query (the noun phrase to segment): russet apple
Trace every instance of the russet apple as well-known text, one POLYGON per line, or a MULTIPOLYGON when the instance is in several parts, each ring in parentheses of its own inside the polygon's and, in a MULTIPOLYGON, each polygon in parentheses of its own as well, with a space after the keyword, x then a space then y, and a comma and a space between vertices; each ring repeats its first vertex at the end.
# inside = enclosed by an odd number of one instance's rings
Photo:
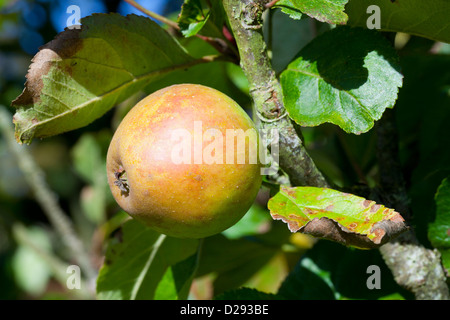
POLYGON ((158 232, 171 236, 185 238, 201 238, 217 234, 233 225, 242 218, 252 204, 260 188, 262 179, 258 154, 258 135, 254 123, 239 105, 226 95, 214 89, 200 85, 188 84, 180 84, 162 89, 146 97, 130 110, 118 127, 111 141, 107 156, 107 171, 108 181, 113 195, 120 207, 130 215, 158 232))

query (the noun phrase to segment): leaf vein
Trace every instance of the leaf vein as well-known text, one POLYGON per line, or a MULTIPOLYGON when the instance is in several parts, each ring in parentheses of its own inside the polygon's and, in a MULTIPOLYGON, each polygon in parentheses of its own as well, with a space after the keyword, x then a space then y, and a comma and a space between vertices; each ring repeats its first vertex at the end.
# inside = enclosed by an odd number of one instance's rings
POLYGON ((144 280, 145 277, 159 249, 163 243, 167 236, 163 234, 161 234, 156 241, 152 247, 153 250, 152 250, 148 259, 141 272, 140 272, 131 292, 130 300, 135 300, 144 280))
POLYGON ((56 119, 61 118, 72 112, 83 108, 93 102, 100 100, 106 96, 114 93, 129 86, 134 83, 141 81, 156 75, 163 74, 170 71, 174 70, 188 67, 196 64, 205 62, 207 62, 201 59, 197 59, 178 65, 158 70, 154 70, 152 71, 137 77, 114 88, 81 104, 50 118, 41 121, 37 124, 33 124, 21 133, 23 134, 27 131, 31 130, 37 126, 52 121, 56 119))

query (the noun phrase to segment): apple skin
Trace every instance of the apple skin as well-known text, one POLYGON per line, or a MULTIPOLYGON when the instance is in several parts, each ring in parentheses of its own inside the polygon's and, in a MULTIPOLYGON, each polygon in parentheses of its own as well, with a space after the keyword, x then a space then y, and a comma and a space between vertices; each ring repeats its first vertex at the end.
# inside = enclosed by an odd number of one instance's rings
MULTIPOLYGON (((254 163, 250 163, 248 156, 242 165, 237 161, 225 161, 225 155, 223 163, 199 163, 194 160, 194 148, 198 148, 198 132, 194 128, 194 122, 201 121, 202 134, 208 129, 221 130, 225 154, 226 129, 256 130, 254 123, 238 104, 224 94, 214 89, 200 85, 188 84, 179 84, 162 89, 146 97, 134 106, 123 119, 112 138, 107 155, 107 170, 108 182, 113 195, 120 207, 132 217, 142 222, 150 228, 167 235, 182 238, 204 238, 221 232, 238 222, 253 204, 262 182, 259 159, 254 163), (176 143, 191 150, 192 162, 175 164, 173 160, 173 148, 176 143), (174 141, 173 130, 182 129, 191 134, 192 139, 182 139, 174 141)), ((203 136, 202 149, 214 140, 206 141, 203 136)), ((258 133, 252 142, 258 144, 258 133)), ((234 149, 238 151, 236 139, 234 149)))

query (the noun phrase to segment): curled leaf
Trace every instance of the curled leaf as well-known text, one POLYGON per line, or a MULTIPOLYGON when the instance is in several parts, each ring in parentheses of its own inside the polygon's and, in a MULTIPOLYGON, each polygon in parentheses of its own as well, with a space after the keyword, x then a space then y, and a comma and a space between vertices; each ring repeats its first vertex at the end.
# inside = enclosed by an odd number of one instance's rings
POLYGON ((407 229, 404 220, 399 213, 374 202, 354 195, 326 188, 308 187, 290 187, 282 186, 277 194, 269 200, 268 206, 273 218, 287 223, 291 232, 300 232, 335 241, 348 246, 354 246, 360 248, 375 248, 380 246, 407 229))

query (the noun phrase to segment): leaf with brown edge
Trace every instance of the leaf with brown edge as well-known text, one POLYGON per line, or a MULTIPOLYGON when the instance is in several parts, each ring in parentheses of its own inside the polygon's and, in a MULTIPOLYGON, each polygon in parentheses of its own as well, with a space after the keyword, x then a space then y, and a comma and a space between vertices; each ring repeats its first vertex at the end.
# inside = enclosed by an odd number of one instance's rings
POLYGON ((347 246, 352 246, 364 249, 376 248, 380 246, 407 229, 402 216, 394 210, 358 196, 327 188, 307 187, 291 187, 281 186, 279 192, 267 203, 272 216, 276 220, 281 220, 287 223, 291 232, 300 232, 338 242, 347 246))
POLYGON ((117 104, 123 101, 149 84, 172 71, 186 68, 203 61, 191 57, 172 36, 150 19, 142 16, 132 15, 123 16, 114 13, 110 14, 95 14, 82 19, 81 29, 67 29, 56 36, 54 40, 42 46, 32 60, 23 92, 12 104, 17 110, 14 116, 14 122, 16 126, 16 138, 19 143, 30 143, 34 137, 43 138, 83 127, 101 116, 117 104))

